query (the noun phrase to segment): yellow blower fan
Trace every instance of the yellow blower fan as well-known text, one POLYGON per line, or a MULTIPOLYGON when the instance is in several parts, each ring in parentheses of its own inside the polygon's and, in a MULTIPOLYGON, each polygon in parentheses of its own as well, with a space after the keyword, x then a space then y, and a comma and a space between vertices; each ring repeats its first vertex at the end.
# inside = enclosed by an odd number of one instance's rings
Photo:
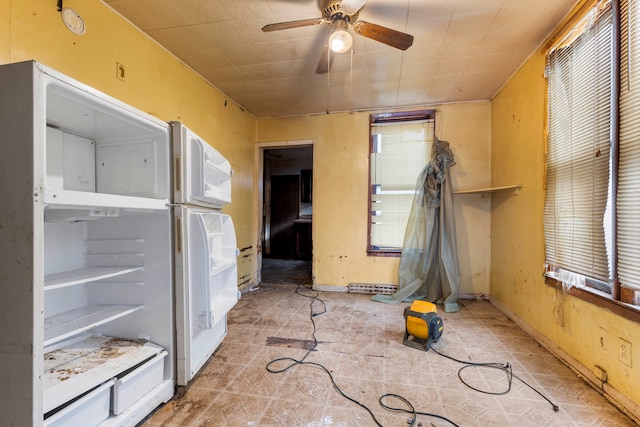
POLYGON ((403 343, 408 346, 427 351, 429 342, 437 342, 443 332, 443 321, 437 314, 437 309, 435 304, 425 301, 415 300, 410 307, 405 308, 404 312, 404 316, 406 323, 406 330, 403 343))

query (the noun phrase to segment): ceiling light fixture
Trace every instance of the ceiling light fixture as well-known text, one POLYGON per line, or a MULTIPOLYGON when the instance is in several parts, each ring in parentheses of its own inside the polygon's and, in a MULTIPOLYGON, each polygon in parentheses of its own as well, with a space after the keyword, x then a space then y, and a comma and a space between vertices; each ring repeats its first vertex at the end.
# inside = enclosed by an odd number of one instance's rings
POLYGON ((343 19, 337 19, 334 23, 334 29, 329 39, 329 46, 331 50, 336 53, 344 53, 348 51, 352 48, 353 42, 353 38, 348 30, 348 23, 343 19))

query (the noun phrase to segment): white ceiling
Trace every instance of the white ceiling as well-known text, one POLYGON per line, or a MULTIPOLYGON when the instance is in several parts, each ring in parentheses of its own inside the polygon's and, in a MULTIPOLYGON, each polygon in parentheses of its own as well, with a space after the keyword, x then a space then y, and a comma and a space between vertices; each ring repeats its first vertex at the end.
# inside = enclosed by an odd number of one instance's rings
POLYGON ((463 101, 491 99, 507 80, 540 44, 577 2, 577 0, 369 0, 359 14, 359 19, 411 34, 415 37, 412 46, 403 51, 354 34, 354 53, 336 55, 330 73, 322 75, 314 73, 322 50, 330 31, 329 24, 264 33, 260 29, 269 23, 321 17, 319 0, 102 0, 108 5, 137 26, 245 109, 258 117, 270 117, 342 111, 363 110, 463 101))

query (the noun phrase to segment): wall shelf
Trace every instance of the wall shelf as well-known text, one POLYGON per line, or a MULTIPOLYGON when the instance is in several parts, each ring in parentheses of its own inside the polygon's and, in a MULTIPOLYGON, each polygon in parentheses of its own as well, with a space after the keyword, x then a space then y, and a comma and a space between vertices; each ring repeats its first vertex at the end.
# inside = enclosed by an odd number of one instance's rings
POLYGON ((477 194, 492 193, 500 191, 513 190, 515 194, 518 194, 522 186, 523 185, 512 185, 508 186, 493 187, 480 189, 464 190, 454 191, 453 194, 477 194))

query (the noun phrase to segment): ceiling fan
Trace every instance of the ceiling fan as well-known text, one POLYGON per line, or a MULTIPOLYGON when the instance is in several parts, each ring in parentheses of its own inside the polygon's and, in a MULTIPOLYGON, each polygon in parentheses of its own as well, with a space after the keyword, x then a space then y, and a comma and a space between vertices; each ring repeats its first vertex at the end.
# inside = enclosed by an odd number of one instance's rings
POLYGON ((261 31, 266 32, 324 24, 329 24, 334 28, 325 45, 315 72, 319 74, 327 73, 333 61, 334 53, 343 53, 351 50, 353 40, 348 28, 351 27, 355 33, 404 51, 412 45, 414 36, 369 22, 357 20, 359 13, 366 4, 368 0, 326 0, 321 10, 323 17, 270 24, 263 27, 261 31))

